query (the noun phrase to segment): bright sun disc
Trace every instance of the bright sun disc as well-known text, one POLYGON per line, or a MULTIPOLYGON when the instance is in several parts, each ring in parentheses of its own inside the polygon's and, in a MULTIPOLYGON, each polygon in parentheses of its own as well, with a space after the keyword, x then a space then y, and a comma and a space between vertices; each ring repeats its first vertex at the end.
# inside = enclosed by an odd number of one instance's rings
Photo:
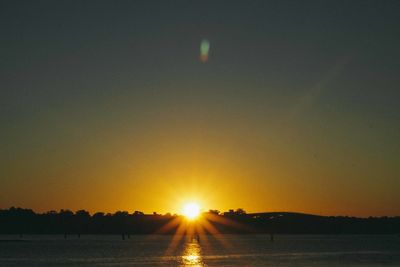
POLYGON ((183 215, 189 219, 192 220, 196 218, 200 213, 200 206, 196 203, 191 202, 184 205, 183 210, 183 215))

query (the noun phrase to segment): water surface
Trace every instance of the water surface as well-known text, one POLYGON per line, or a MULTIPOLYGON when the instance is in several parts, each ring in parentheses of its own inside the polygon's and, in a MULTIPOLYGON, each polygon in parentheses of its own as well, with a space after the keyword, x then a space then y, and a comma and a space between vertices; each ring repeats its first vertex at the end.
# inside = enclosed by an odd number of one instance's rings
POLYGON ((278 266, 400 266, 400 237, 393 235, 348 235, 344 236, 326 235, 276 235, 272 243, 269 235, 230 235, 200 236, 198 241, 187 237, 180 238, 162 235, 132 236, 124 240, 119 236, 68 236, 66 240, 61 236, 0 236, 0 266, 130 266, 278 266))

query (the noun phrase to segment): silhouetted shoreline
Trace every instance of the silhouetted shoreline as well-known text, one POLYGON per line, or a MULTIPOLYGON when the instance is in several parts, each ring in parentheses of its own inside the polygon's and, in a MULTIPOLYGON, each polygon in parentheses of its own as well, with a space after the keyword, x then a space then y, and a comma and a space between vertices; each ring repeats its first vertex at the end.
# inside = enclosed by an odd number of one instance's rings
MULTIPOLYGON (((138 211, 131 213, 120 211, 112 214, 99 212, 92 214, 84 210, 73 212, 68 210, 54 211, 43 213, 36 213, 31 209, 13 208, 0 210, 0 234, 17 234, 21 236, 25 234, 62 234, 66 238, 70 235, 99 234, 118 234, 128 238, 132 234, 175 234, 179 225, 188 223, 185 218, 179 215, 166 214, 162 215, 154 213, 149 215, 138 211), (167 224, 172 224, 172 226, 165 228, 167 224)), ((202 214, 202 219, 209 219, 218 233, 246 234, 257 233, 280 234, 400 234, 400 216, 392 217, 376 217, 362 218, 342 216, 322 216, 290 212, 247 213, 241 209, 221 213, 215 210, 211 210, 202 214)), ((202 222, 193 222, 193 224, 202 222)))

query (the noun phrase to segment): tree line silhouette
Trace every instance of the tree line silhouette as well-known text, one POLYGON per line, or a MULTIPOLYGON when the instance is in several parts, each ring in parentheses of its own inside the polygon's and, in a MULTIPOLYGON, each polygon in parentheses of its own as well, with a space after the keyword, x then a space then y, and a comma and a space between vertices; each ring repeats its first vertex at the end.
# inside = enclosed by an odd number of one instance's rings
MULTIPOLYGON (((156 213, 148 214, 138 211, 131 213, 124 211, 118 211, 112 214, 108 213, 98 212, 91 215, 88 211, 80 210, 73 212, 69 210, 51 211, 43 213, 35 213, 32 209, 12 208, 0 210, 0 234, 61 234, 65 235, 98 234, 115 234, 122 235, 159 233, 164 234, 171 234, 175 233, 179 224, 185 222, 185 218, 179 215, 173 215, 169 213, 162 215, 156 213), (177 221, 174 225, 165 231, 159 232, 161 228, 173 220, 177 221)), ((298 213, 282 212, 246 213, 242 208, 221 213, 217 210, 210 210, 201 214, 206 218, 213 218, 212 224, 219 233, 265 233, 288 234, 400 234, 400 217, 376 217, 362 218, 339 216, 322 216, 298 213)))

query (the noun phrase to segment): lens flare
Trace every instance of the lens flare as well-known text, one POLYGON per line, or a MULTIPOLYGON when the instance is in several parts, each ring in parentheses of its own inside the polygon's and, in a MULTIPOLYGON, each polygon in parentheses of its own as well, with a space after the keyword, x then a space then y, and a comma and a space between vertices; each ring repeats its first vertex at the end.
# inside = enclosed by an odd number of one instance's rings
POLYGON ((203 62, 207 62, 208 60, 209 55, 210 45, 209 41, 207 39, 203 39, 201 42, 200 47, 200 61, 203 62))

